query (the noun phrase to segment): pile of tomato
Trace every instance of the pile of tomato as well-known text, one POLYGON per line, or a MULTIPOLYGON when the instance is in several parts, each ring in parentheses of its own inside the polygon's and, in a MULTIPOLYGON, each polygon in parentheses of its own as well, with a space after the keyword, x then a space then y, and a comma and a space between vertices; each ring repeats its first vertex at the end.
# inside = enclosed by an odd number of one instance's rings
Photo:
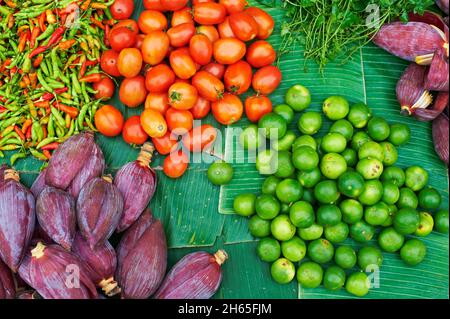
MULTIPOLYGON (((276 60, 276 51, 266 39, 273 33, 274 19, 267 13, 258 7, 248 7, 246 0, 194 0, 189 8, 189 0, 143 0, 145 9, 136 21, 130 18, 134 9, 134 0, 116 0, 111 9, 114 18, 119 20, 108 35, 111 50, 104 52, 101 61, 102 70, 114 77, 123 77, 119 90, 120 101, 130 109, 142 105, 146 106, 141 115, 124 120, 120 111, 108 104, 96 113, 96 126, 103 135, 112 136, 122 134, 125 141, 131 144, 143 144, 150 136, 159 154, 166 155, 176 152, 175 156, 167 156, 164 163, 164 172, 171 178, 181 177, 187 168, 187 157, 179 147, 182 143, 185 149, 191 152, 201 151, 216 138, 215 130, 209 124, 193 128, 193 120, 205 118, 211 112, 218 123, 230 125, 241 119, 244 113, 251 121, 256 122, 264 115, 272 111, 272 103, 268 97, 280 84, 282 77, 280 70, 273 65, 276 60), (240 96, 251 88, 256 93, 242 102, 240 96)), ((106 96, 111 94, 108 85, 99 83, 96 88, 106 96)))

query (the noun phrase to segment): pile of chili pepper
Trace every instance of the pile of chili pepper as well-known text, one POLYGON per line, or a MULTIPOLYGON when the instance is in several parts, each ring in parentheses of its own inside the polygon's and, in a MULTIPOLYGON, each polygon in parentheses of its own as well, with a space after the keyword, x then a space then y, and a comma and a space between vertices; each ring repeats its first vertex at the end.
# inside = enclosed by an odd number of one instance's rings
POLYGON ((48 160, 58 145, 71 136, 86 129, 95 130, 93 125, 94 115, 101 101, 94 98, 95 92, 90 84, 103 75, 99 64, 102 51, 107 50, 106 44, 110 27, 115 23, 109 11, 109 7, 115 1, 83 0, 0 0, 0 157, 4 156, 3 151, 17 151, 10 157, 11 165, 18 159, 31 155, 41 160, 48 160))

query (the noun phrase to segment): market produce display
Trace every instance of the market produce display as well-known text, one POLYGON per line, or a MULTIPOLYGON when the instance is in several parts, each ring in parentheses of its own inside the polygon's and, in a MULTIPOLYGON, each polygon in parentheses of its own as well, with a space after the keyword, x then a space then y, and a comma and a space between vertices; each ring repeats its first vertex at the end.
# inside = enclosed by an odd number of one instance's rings
POLYGON ((304 1, 299 2, 223 0, 203 1, 128 0, 92 1, 0 0, 0 24, 6 32, 0 36, 0 157, 0 233, 0 298, 34 299, 157 298, 323 298, 448 297, 448 253, 448 16, 448 1, 403 2, 387 7, 381 3, 381 18, 376 26, 363 25, 373 1, 356 6, 345 0, 338 5, 304 1), (81 270, 80 286, 68 289, 63 269, 74 266, 81 270), (56 273, 51 282, 42 272, 52 269, 56 273), (418 277, 426 278, 428 285, 412 280, 418 277), (392 55, 411 62, 409 67, 392 55), (399 33, 409 41, 398 41, 399 33))

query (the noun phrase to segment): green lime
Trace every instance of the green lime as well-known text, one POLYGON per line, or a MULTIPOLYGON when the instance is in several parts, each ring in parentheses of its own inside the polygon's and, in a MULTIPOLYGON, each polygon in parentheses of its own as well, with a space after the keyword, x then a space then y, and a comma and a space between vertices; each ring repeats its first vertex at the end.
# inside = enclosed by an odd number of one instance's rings
POLYGON ((334 249, 333 245, 327 240, 322 238, 321 239, 317 239, 309 243, 308 248, 308 255, 311 260, 320 264, 323 264, 328 262, 331 261, 334 255, 334 249))
POLYGON ((448 233, 449 231, 449 214, 448 210, 441 210, 437 212, 434 217, 434 222, 435 228, 438 232, 443 233, 448 233))
POLYGON ((359 148, 358 155, 359 159, 372 158, 379 159, 377 160, 383 161, 384 159, 384 150, 382 146, 378 143, 373 141, 369 141, 365 143, 359 148))
POLYGON ((379 245, 384 251, 392 253, 397 251, 401 248, 403 244, 405 239, 403 235, 399 233, 392 227, 388 227, 388 228, 383 229, 380 233, 378 237, 378 243, 379 245))
POLYGON ((420 212, 422 213, 419 213, 420 218, 419 221, 419 225, 415 233, 416 236, 424 237, 429 235, 432 231, 434 226, 434 220, 432 216, 428 213, 424 212, 420 212))
POLYGON ((307 248, 305 242, 297 236, 293 236, 290 240, 281 242, 281 250, 284 257, 293 262, 298 262, 304 258, 305 257, 307 248))
POLYGON ((345 138, 342 134, 338 133, 329 133, 322 137, 321 149, 326 153, 340 153, 344 151, 347 145, 347 142, 345 138))
POLYGON ((360 220, 354 224, 350 225, 350 236, 356 241, 361 243, 370 241, 373 237, 375 233, 375 228, 371 225, 368 224, 364 221, 360 220))
POLYGON ((295 276, 295 268, 294 264, 285 258, 280 258, 273 263, 271 267, 271 275, 275 282, 276 282, 280 284, 286 284, 292 281, 295 276))
POLYGON ((419 225, 420 219, 419 213, 415 210, 411 208, 402 208, 395 214, 393 222, 394 228, 401 234, 406 235, 414 233, 417 229, 419 225))
POLYGON ((349 224, 353 224, 357 222, 362 219, 363 215, 363 207, 360 202, 357 201, 353 199, 344 199, 340 204, 340 209, 342 214, 342 218, 345 223, 349 224))
POLYGON ((292 159, 293 165, 299 170, 306 171, 310 171, 317 167, 319 163, 319 156, 315 150, 308 146, 302 146, 298 148, 293 152, 292 159))
POLYGON ((317 167, 309 171, 298 171, 297 176, 297 178, 302 185, 303 186, 308 188, 312 188, 313 187, 320 181, 322 176, 321 173, 320 169, 317 167))
POLYGON ((385 140, 389 137, 390 133, 390 127, 386 120, 384 118, 378 117, 373 117, 368 123, 367 127, 369 136, 374 140, 379 142, 385 140))
POLYGON ((308 135, 303 135, 299 137, 297 137, 292 146, 292 151, 294 151, 302 146, 308 146, 315 150, 317 149, 317 143, 315 139, 312 136, 308 135))
POLYGON ((388 142, 383 142, 381 143, 380 144, 383 149, 384 154, 384 158, 383 163, 385 166, 390 166, 394 165, 397 161, 398 157, 398 152, 395 146, 392 144, 388 142))
POLYGON ((324 274, 323 281, 324 286, 327 290, 334 291, 340 290, 344 285, 345 283, 346 276, 345 271, 341 268, 337 266, 330 266, 325 272, 324 274))
POLYGON ((290 219, 294 226, 301 228, 307 228, 314 224, 315 219, 315 215, 313 206, 309 203, 304 201, 298 201, 291 206, 289 212, 290 219))
POLYGON ((298 123, 298 127, 301 133, 309 135, 313 135, 317 133, 320 129, 322 126, 322 118, 320 113, 314 112, 304 112, 300 117, 298 123))
POLYGON ((268 176, 264 181, 262 187, 262 192, 263 194, 274 195, 276 194, 276 186, 280 183, 282 179, 279 178, 274 176, 268 176))
POLYGON ((418 199, 417 195, 410 189, 405 187, 400 189, 400 193, 398 203, 397 201, 397 206, 400 208, 409 208, 416 209, 418 206, 418 199))
POLYGON ((290 209, 290 208, 289 204, 285 203, 281 203, 281 207, 280 212, 282 214, 288 214, 290 209))
POLYGON ((348 246, 341 246, 336 249, 334 259, 335 263, 339 266, 344 269, 349 269, 353 268, 357 261, 357 256, 355 251, 352 247, 348 246))
POLYGON ((403 145, 409 142, 411 135, 411 131, 408 125, 402 124, 392 124, 390 128, 389 142, 397 146, 403 145))
POLYGON ((270 221, 261 219, 258 215, 255 215, 250 218, 248 225, 249 231, 254 237, 263 238, 261 237, 266 237, 270 235, 270 221))
POLYGON ((398 187, 402 187, 404 185, 405 181, 406 178, 405 173, 401 168, 393 166, 390 166, 385 168, 381 176, 381 180, 384 182, 389 182, 394 184, 398 186, 398 187))
POLYGON ((405 182, 406 186, 416 192, 422 189, 427 185, 428 181, 428 173, 421 167, 417 166, 413 166, 406 169, 405 174, 406 177, 405 182))
POLYGON ((265 237, 267 238, 262 238, 258 243, 256 248, 257 254, 262 261, 267 262, 273 262, 280 258, 281 254, 281 250, 280 243, 276 240, 275 239, 270 237, 265 237))
POLYGON ((383 195, 383 187, 382 183, 378 180, 370 180, 365 182, 365 185, 364 190, 360 196, 358 198, 359 202, 364 205, 373 205, 380 201, 383 195))
POLYGON ((259 148, 260 144, 260 143, 264 138, 260 133, 257 125, 253 124, 252 124, 243 130, 243 131, 240 135, 239 140, 240 144, 244 149, 249 150, 255 150, 259 148))
POLYGON ((344 119, 343 119, 336 121, 330 128, 329 132, 335 133, 339 133, 343 136, 344 136, 347 142, 348 142, 352 139, 354 131, 352 124, 348 121, 344 119))
POLYGON ((334 203, 339 199, 340 195, 337 185, 336 181, 330 180, 327 180, 319 182, 315 187, 314 190, 315 198, 321 203, 326 204, 330 204, 334 203))
POLYGON ((341 154, 347 163, 348 168, 349 167, 353 167, 357 164, 358 160, 358 156, 356 151, 355 150, 351 148, 346 148, 341 154))
POLYGON ((418 199, 419 199, 419 206, 424 209, 433 211, 438 209, 440 207, 441 203, 441 196, 439 192, 434 188, 430 187, 426 187, 420 191, 418 199))
POLYGON ((290 239, 294 236, 296 232, 296 228, 291 222, 289 216, 283 214, 278 216, 274 219, 273 220, 271 224, 271 232, 274 238, 275 238, 280 241, 286 241, 290 239))
POLYGON ((286 134, 287 130, 287 123, 283 117, 275 113, 268 113, 261 118, 258 123, 258 127, 263 129, 262 133, 265 137, 273 139, 280 139, 286 134))
POLYGON ((283 178, 287 178, 292 176, 295 172, 295 168, 292 162, 291 156, 292 157, 291 153, 287 151, 280 151, 271 158, 272 161, 271 166, 275 168, 276 169, 275 174, 276 177, 283 178))
POLYGON ((281 104, 274 107, 273 112, 283 117, 287 124, 291 124, 294 119, 295 114, 294 111, 289 105, 285 104, 281 104))
POLYGON ((323 106, 323 111, 326 116, 331 120, 334 121, 342 119, 346 117, 349 112, 350 107, 348 101, 344 98, 340 96, 331 96, 324 101, 323 106))
POLYGON ((344 195, 351 198, 355 198, 359 196, 364 190, 365 182, 362 176, 357 172, 347 171, 339 177, 338 182, 338 187, 340 192, 344 195))
POLYGON ((300 285, 305 288, 314 288, 319 287, 321 283, 323 278, 323 270, 321 266, 317 263, 308 261, 301 264, 297 271, 297 279, 300 285))
POLYGON ((324 205, 319 207, 316 214, 317 219, 317 223, 322 226, 332 226, 337 224, 341 221, 342 217, 342 214, 339 208, 335 205, 324 205))
POLYGON ((330 179, 336 179, 340 177, 347 169, 347 164, 345 160, 340 154, 334 153, 329 153, 323 156, 321 161, 320 166, 321 171, 324 176, 330 179))
POLYGON ((290 151, 293 143, 295 141, 296 137, 295 133, 291 132, 293 131, 288 131, 281 139, 273 141, 272 146, 274 150, 279 151, 290 151))
POLYGON ((210 165, 207 172, 208 179, 215 185, 225 185, 229 183, 232 179, 233 177, 233 168, 230 164, 223 161, 218 161, 210 165))
POLYGON ((407 241, 406 241, 400 251, 400 256, 403 261, 407 264, 412 266, 416 266, 417 265, 423 261, 426 255, 427 250, 425 245, 421 240, 417 239, 411 239, 407 241))
POLYGON ((278 164, 272 158, 277 157, 275 152, 272 150, 267 149, 269 150, 264 150, 258 153, 256 160, 256 168, 261 175, 271 175, 275 173, 277 168, 274 164, 278 164))
POLYGON ((358 253, 358 264, 361 269, 361 270, 370 272, 374 270, 375 268, 373 267, 381 267, 383 261, 383 257, 382 253, 378 248, 371 246, 365 246, 360 249, 358 253))
POLYGON ((382 162, 377 159, 373 158, 366 158, 359 161, 356 167, 356 169, 366 180, 377 179, 381 176, 382 173, 384 168, 382 162))
POLYGON ((351 146, 355 151, 359 151, 360 147, 371 140, 371 139, 367 133, 363 131, 359 131, 354 134, 351 142, 351 146))
POLYGON ((353 105, 352 105, 349 112, 348 117, 347 117, 351 124, 356 128, 363 128, 365 127, 372 116, 372 112, 368 106, 363 103, 357 103, 353 105))
POLYGON ((389 227, 393 225, 393 218, 397 212, 398 210, 398 208, 394 205, 388 205, 389 209, 389 216, 381 226, 385 227, 389 227))
POLYGON ((370 281, 368 277, 365 273, 361 272, 355 272, 350 275, 347 280, 346 283, 345 287, 347 292, 356 296, 361 297, 362 297, 368 294, 370 289, 370 281))
POLYGON ((349 231, 349 227, 346 223, 342 222, 340 222, 335 225, 331 226, 326 226, 324 229, 325 238, 334 244, 343 242, 348 237, 349 231))
POLYGON ((256 198, 255 204, 255 208, 256 212, 260 218, 267 220, 270 220, 275 218, 280 212, 281 206, 280 208, 280 203, 275 197, 271 195, 263 194, 256 198))
POLYGON ((282 181, 276 186, 276 193, 277 197, 281 202, 289 204, 290 203, 295 202, 301 199, 303 195, 303 188, 299 182, 297 180, 293 179, 286 179, 282 181))
POLYGON ((241 194, 235 197, 233 204, 233 207, 236 214, 247 217, 253 215, 255 212, 255 207, 256 195, 248 193, 246 194, 241 194))
POLYGON ((321 237, 323 233, 323 227, 317 224, 314 224, 309 227, 305 228, 299 228, 298 231, 299 236, 304 240, 309 241, 315 240, 321 237))
POLYGON ((289 89, 286 94, 285 99, 286 103, 293 108, 296 112, 300 112, 307 108, 311 103, 311 95, 308 89, 305 87, 301 85, 295 85, 289 89))
POLYGON ((364 217, 366 222, 371 225, 375 226, 379 226, 383 224, 389 216, 389 209, 388 205, 383 202, 379 202, 372 206, 368 206, 365 208, 364 217))
POLYGON ((304 188, 304 191, 302 200, 307 202, 311 204, 311 205, 315 205, 317 202, 317 201, 314 195, 314 190, 309 188, 304 188))
POLYGON ((400 195, 400 191, 398 187, 398 186, 393 183, 389 182, 385 182, 387 183, 383 183, 383 195, 382 199, 386 204, 391 205, 396 204, 399 199, 400 195))

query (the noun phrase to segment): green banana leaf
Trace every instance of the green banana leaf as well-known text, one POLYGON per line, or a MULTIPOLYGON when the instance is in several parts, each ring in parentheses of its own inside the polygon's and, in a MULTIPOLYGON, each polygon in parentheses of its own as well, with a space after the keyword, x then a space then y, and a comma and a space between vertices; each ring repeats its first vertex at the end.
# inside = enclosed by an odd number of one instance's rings
MULTIPOLYGON (((223 156, 227 159, 238 159, 234 165, 235 172, 233 181, 225 187, 215 187, 207 180, 206 171, 214 157, 206 155, 203 164, 191 164, 186 174, 178 180, 171 180, 162 173, 163 156, 156 156, 152 165, 158 176, 158 188, 151 205, 154 215, 164 223, 170 249, 169 263, 173 264, 187 253, 200 250, 213 252, 221 247, 228 252, 229 260, 223 265, 223 282, 215 298, 317 298, 321 299, 336 298, 353 298, 344 291, 330 292, 323 288, 306 289, 298 285, 295 280, 287 285, 276 284, 270 277, 270 265, 260 261, 255 252, 257 241, 248 232, 246 219, 233 214, 232 203, 235 196, 244 192, 258 193, 263 179, 238 147, 230 131, 220 125, 210 116, 206 121, 220 128, 225 137, 225 150, 223 156)), ((288 87, 299 83, 309 88, 313 98, 311 110, 320 111, 323 100, 330 95, 341 95, 353 102, 363 101, 373 109, 375 114, 385 117, 391 123, 405 123, 411 127, 412 138, 409 144, 400 148, 398 166, 422 165, 430 174, 430 184, 439 190, 443 196, 444 207, 448 209, 448 170, 435 153, 431 135, 431 126, 400 115, 395 93, 395 84, 408 64, 369 44, 358 52, 344 65, 334 62, 329 64, 321 75, 317 66, 311 62, 304 62, 301 46, 281 57, 279 65, 283 73, 283 83, 271 97, 274 104, 282 103, 288 87)), ((384 253, 384 261, 379 277, 379 287, 373 289, 365 298, 449 298, 449 255, 448 236, 434 232, 425 239, 428 251, 425 261, 417 267, 407 267, 397 255, 384 253)), ((109 171, 114 174, 122 165, 136 158, 138 150, 126 145, 121 138, 106 138, 98 135, 97 140, 104 152, 109 171)), ((42 162, 30 158, 18 162, 15 167, 21 172, 22 180, 29 187, 39 172, 42 162)), ((284 15, 283 9, 266 9, 276 19, 276 29, 270 41, 276 48, 281 44, 280 30, 284 15)), ((143 108, 129 109, 120 104, 117 94, 110 103, 120 108, 126 118, 141 112, 143 108)), ((135 17, 143 10, 142 1, 136 1, 135 17)), ((244 119, 234 126, 245 127, 249 122, 244 119)), ((7 159, 0 159, 0 163, 9 163, 7 159)), ((319 134, 327 129, 328 123, 319 134)))

